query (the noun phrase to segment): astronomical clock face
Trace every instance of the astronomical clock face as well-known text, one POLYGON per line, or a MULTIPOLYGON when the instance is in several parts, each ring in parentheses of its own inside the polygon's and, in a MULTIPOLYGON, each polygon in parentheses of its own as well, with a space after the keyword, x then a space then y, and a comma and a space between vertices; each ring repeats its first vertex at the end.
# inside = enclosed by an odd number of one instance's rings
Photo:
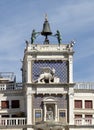
POLYGON ((42 75, 42 70, 43 68, 47 68, 54 69, 55 70, 55 74, 54 75, 60 79, 58 80, 62 83, 67 83, 68 81, 68 61, 64 61, 58 60, 57 61, 51 60, 36 60, 38 61, 34 61, 32 65, 32 75, 33 81, 36 81, 39 77, 41 73, 42 75))

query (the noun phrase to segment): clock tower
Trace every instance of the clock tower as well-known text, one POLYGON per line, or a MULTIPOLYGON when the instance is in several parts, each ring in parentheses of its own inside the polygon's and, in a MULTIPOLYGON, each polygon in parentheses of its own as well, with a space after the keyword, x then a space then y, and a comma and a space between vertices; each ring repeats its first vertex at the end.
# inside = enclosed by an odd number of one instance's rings
MULTIPOLYGON (((54 127, 55 127, 57 123, 57 127, 53 129, 66 129, 67 124, 73 124, 73 108, 72 110, 73 104, 73 89, 74 85, 73 80, 73 56, 74 52, 73 50, 74 40, 67 44, 63 43, 62 44, 62 39, 59 31, 58 29, 54 35, 51 31, 50 26, 46 15, 45 19, 42 32, 37 32, 34 30, 32 31, 31 40, 30 42, 26 41, 26 47, 24 51, 24 55, 22 69, 22 78, 24 86, 25 97, 26 103, 27 123, 28 125, 35 126, 35 127, 31 129, 52 129, 52 123, 54 127), (39 36, 43 35, 45 38, 43 43, 37 44, 35 41, 38 35, 39 36), (49 37, 52 37, 50 36, 57 38, 57 44, 52 44, 50 40, 49 42, 49 37), (48 123, 49 127, 45 127, 48 123)), ((28 130, 30 129, 32 128, 28 128, 28 130)))

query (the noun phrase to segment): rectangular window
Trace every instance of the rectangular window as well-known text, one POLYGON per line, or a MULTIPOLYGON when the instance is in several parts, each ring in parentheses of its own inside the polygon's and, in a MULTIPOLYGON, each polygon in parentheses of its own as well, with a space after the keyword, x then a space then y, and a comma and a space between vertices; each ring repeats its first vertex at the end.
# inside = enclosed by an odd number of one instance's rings
POLYGON ((92 118, 92 115, 85 115, 85 118, 92 118))
POLYGON ((60 109, 59 112, 59 121, 65 123, 66 123, 66 110, 60 109))
POLYGON ((92 124, 92 115, 85 115, 85 124, 90 125, 92 124))
POLYGON ((75 117, 76 118, 82 118, 82 115, 80 115, 76 114, 75 117))
POLYGON ((2 109, 6 109, 9 108, 9 101, 1 101, 1 107, 2 109))
POLYGON ((60 111, 59 114, 59 116, 63 118, 64 117, 66 116, 64 111, 60 111))
POLYGON ((9 115, 3 115, 0 117, 5 118, 9 117, 9 115))
POLYGON ((11 103, 11 107, 14 108, 19 108, 20 107, 20 103, 19 100, 12 100, 11 103))
POLYGON ((42 121, 42 111, 38 109, 39 110, 35 110, 35 122, 39 122, 42 121))
POLYGON ((15 114, 13 115, 11 116, 13 117, 19 117, 15 114))
POLYGON ((74 103, 75 106, 73 107, 78 108, 82 108, 82 100, 75 100, 74 103))
POLYGON ((78 114, 75 114, 74 118, 75 116, 75 125, 82 125, 82 115, 78 114))
POLYGON ((85 108, 92 108, 92 100, 85 100, 85 108))

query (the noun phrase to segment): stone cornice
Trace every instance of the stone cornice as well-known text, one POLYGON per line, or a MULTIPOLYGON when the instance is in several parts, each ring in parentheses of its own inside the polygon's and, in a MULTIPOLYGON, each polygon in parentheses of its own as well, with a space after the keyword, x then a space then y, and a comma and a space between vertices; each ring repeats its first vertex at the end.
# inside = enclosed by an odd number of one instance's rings
POLYGON ((8 90, 0 91, 0 94, 8 95, 12 96, 15 95, 13 96, 17 95, 19 96, 23 95, 23 89, 20 89, 16 90, 8 90))
POLYGON ((33 44, 35 45, 28 44, 25 50, 25 55, 29 55, 33 54, 31 55, 35 54, 38 55, 36 54, 41 55, 46 55, 47 54, 48 55, 55 54, 59 53, 57 54, 69 54, 67 55, 72 54, 74 53, 72 45, 71 47, 70 44, 60 44, 60 46, 57 44, 46 44, 48 45, 40 44, 33 44))
POLYGON ((26 83, 23 85, 27 86, 31 86, 35 87, 39 86, 37 87, 43 86, 47 87, 47 86, 51 87, 49 86, 53 87, 57 87, 55 86, 59 87, 57 86, 62 87, 62 86, 67 87, 72 87, 76 84, 74 83, 26 83))
POLYGON ((41 84, 37 83, 37 84, 32 83, 30 84, 28 83, 24 86, 26 87, 24 88, 29 90, 31 87, 31 94, 35 94, 33 93, 40 94, 67 94, 69 92, 69 88, 72 87, 73 88, 75 84, 73 83, 68 84, 70 83, 65 83, 61 84, 63 83, 55 84, 41 84))

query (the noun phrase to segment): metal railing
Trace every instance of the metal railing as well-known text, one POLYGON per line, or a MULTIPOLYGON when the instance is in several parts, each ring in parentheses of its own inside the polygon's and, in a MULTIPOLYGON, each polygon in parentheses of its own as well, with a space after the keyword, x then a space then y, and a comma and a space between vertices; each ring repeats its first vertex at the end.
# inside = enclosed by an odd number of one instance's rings
POLYGON ((76 83, 76 84, 74 88, 75 89, 85 89, 94 90, 94 82, 80 82, 76 83))
POLYGON ((5 84, 0 84, 0 91, 7 90, 13 90, 22 89, 22 83, 9 83, 7 84, 3 83, 5 84))
POLYGON ((0 72, 0 79, 3 80, 7 80, 14 81, 15 77, 14 73, 12 72, 0 72))

